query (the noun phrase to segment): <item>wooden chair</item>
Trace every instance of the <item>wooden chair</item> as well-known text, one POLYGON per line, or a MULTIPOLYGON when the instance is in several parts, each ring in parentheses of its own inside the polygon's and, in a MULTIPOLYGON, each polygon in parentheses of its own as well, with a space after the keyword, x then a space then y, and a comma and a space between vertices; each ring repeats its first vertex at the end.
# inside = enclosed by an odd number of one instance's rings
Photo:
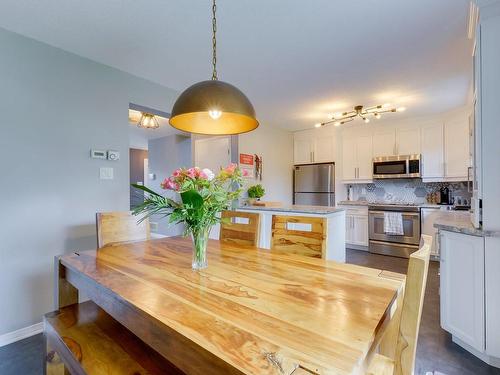
POLYGON ((97 244, 99 248, 111 243, 132 241, 145 240, 150 238, 150 227, 149 220, 146 219, 139 224, 137 222, 139 218, 128 211, 124 212, 114 212, 96 213, 97 239, 97 244))
POLYGON ((322 218, 299 216, 291 216, 273 215, 272 220, 272 232, 271 249, 276 250, 319 258, 324 258, 326 247, 326 219, 322 218))
MULTIPOLYGON (((369 366, 367 373, 369 375, 412 375, 414 370, 415 356, 420 323, 427 279, 431 247, 432 241, 432 237, 427 235, 421 235, 421 248, 410 256, 402 306, 397 337, 391 338, 392 342, 392 347, 386 347, 384 350, 391 353, 391 358, 387 356, 379 354, 375 354, 369 366)), ((393 319, 397 319, 396 315, 393 319)))
POLYGON ((235 243, 241 245, 258 246, 260 234, 260 214, 237 211, 232 211, 226 210, 221 213, 221 217, 225 220, 221 223, 220 240, 222 241, 235 243), (245 220, 249 221, 246 223, 241 223, 245 220), (244 220, 237 220, 242 219, 244 220))
POLYGON ((46 357, 46 374, 50 375, 79 374, 108 374, 112 375, 129 374, 183 374, 175 366, 166 360, 110 316, 92 301, 71 305, 45 315, 44 320, 44 329, 47 342, 46 357))

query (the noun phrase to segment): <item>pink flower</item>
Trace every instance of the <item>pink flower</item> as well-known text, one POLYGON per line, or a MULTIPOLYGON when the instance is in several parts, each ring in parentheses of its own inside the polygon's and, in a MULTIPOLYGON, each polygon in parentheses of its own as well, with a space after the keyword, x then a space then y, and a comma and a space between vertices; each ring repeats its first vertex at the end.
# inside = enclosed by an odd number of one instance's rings
POLYGON ((250 173, 248 169, 243 169, 242 171, 242 175, 243 177, 247 177, 250 176, 250 173))
POLYGON ((229 174, 233 174, 235 171, 237 167, 237 164, 233 163, 229 164, 224 170, 225 172, 229 174))
POLYGON ((182 168, 181 170, 180 168, 175 170, 174 171, 172 175, 173 177, 177 177, 181 176, 182 172, 182 168))
POLYGON ((175 182, 172 180, 168 178, 167 178, 160 184, 161 188, 171 190, 177 191, 179 189, 179 185, 175 182))
POLYGON ((194 167, 187 169, 187 176, 193 179, 197 178, 199 175, 199 168, 195 167, 194 167))

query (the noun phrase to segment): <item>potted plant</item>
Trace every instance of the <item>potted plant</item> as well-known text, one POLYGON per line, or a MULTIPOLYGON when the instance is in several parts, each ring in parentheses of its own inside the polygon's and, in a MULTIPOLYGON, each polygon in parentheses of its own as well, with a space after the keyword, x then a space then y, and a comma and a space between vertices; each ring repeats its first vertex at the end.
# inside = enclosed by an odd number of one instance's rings
POLYGON ((249 204, 253 204, 256 200, 260 200, 265 194, 265 190, 261 184, 257 184, 257 185, 250 186, 247 191, 249 204))
POLYGON ((202 169, 195 167, 187 169, 183 168, 175 170, 171 176, 163 181, 160 185, 162 189, 174 191, 180 195, 180 201, 168 198, 142 185, 132 184, 132 186, 145 192, 145 198, 144 203, 134 209, 133 215, 143 215, 139 221, 143 220, 149 216, 159 214, 169 218, 169 223, 185 223, 185 235, 191 234, 193 242, 193 256, 192 267, 195 271, 207 267, 206 249, 209 235, 212 226, 221 221, 219 213, 223 210, 230 208, 233 201, 239 197, 241 193, 242 173, 236 164, 230 164, 227 168, 222 168, 216 176, 210 169, 202 169))

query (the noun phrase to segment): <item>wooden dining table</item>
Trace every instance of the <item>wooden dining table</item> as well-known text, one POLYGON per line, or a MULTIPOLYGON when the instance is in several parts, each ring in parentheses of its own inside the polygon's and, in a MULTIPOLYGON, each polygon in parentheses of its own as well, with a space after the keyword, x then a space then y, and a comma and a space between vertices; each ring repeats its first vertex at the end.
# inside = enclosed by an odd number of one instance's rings
POLYGON ((404 287, 404 277, 386 271, 210 240, 208 246, 208 268, 198 271, 191 270, 192 244, 190 238, 172 237, 145 241, 109 245, 93 251, 76 252, 59 257, 56 263, 56 304, 61 307, 77 302, 79 291, 91 299, 127 329, 186 374, 362 374, 374 353, 394 330, 404 287))

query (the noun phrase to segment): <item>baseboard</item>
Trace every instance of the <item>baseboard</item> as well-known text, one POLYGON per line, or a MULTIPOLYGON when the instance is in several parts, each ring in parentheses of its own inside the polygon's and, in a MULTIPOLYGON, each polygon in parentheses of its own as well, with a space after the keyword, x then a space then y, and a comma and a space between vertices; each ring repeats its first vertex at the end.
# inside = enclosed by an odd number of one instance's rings
POLYGON ((458 338, 452 335, 452 341, 483 361, 491 366, 498 368, 500 368, 500 358, 490 356, 487 354, 479 351, 469 345, 458 338))
POLYGON ((364 251, 368 252, 369 250, 368 246, 358 245, 350 244, 346 244, 346 249, 348 249, 364 251))
POLYGON ((32 336, 43 332, 43 321, 30 326, 22 328, 18 330, 1 335, 0 336, 0 347, 7 345, 12 343, 32 336))

